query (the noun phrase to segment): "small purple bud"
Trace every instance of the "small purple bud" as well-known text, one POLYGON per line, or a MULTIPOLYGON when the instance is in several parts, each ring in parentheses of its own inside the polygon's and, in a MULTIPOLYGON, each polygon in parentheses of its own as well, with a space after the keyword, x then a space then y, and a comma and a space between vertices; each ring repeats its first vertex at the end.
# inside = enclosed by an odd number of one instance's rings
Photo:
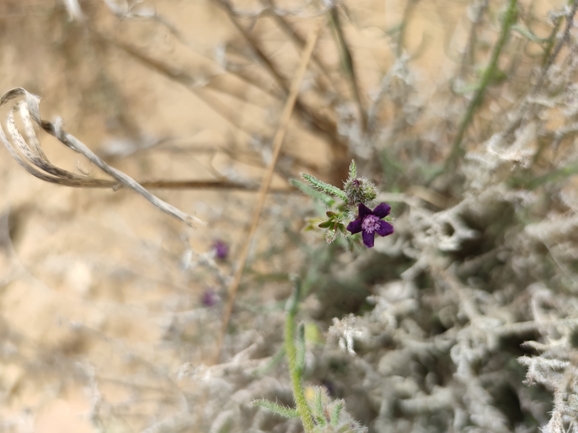
POLYGON ((221 260, 225 260, 227 258, 229 251, 229 247, 225 242, 221 240, 217 240, 213 245, 213 246, 217 259, 221 260))
POLYGON ((344 190, 347 196, 348 204, 352 206, 361 203, 368 203, 373 201, 377 195, 377 189, 373 183, 364 178, 349 178, 344 184, 344 190))
POLYGON ((203 294, 201 298, 201 304, 207 307, 211 307, 215 305, 220 299, 217 293, 212 289, 206 289, 203 294))

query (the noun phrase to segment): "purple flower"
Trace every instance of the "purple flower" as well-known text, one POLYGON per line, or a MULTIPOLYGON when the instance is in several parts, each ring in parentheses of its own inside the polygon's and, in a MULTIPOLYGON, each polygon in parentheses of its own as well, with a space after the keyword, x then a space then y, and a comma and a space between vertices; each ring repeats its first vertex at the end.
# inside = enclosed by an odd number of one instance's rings
POLYGON ((229 251, 229 247, 225 242, 221 240, 217 240, 213 245, 214 250, 217 258, 221 260, 222 260, 226 259, 229 251))
POLYGON ((204 306, 208 307, 212 307, 213 306, 218 302, 219 302, 220 298, 216 292, 214 290, 210 289, 206 289, 203 294, 201 298, 201 302, 204 306))
POLYGON ((363 204, 361 202, 358 206, 358 217, 347 226, 347 230, 354 234, 361 232, 363 241, 367 248, 372 248, 374 245, 374 232, 381 236, 386 236, 391 234, 395 231, 391 223, 381 220, 390 213, 391 208, 388 204, 384 203, 379 204, 373 211, 363 204))

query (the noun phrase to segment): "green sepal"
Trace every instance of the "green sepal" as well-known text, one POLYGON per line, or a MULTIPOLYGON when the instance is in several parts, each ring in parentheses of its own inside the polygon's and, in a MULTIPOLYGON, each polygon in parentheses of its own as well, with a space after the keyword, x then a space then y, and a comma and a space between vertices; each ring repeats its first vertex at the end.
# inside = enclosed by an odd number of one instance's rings
POLYGON ((319 224, 318 225, 319 228, 328 228, 332 226, 333 224, 333 223, 330 219, 319 224))
POLYGON ((331 417, 330 421, 331 425, 335 427, 338 426, 340 420, 341 414, 341 412, 343 408, 343 401, 339 400, 337 401, 336 401, 332 411, 331 413, 331 417))

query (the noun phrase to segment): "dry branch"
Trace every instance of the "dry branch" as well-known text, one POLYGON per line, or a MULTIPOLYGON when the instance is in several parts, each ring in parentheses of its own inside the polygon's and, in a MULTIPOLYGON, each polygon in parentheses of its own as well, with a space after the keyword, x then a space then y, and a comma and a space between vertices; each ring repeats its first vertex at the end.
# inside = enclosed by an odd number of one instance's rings
POLYGON ((40 119, 39 98, 22 88, 14 88, 0 96, 0 107, 4 106, 17 97, 24 97, 24 101, 14 104, 7 120, 7 128, 9 139, 0 124, 0 139, 17 162, 32 175, 42 180, 60 185, 89 188, 100 187, 120 188, 124 186, 133 190, 144 197, 159 209, 179 219, 190 226, 197 224, 207 225, 203 220, 185 213, 148 192, 145 188, 129 176, 107 164, 95 154, 82 142, 62 129, 63 120, 59 116, 54 123, 40 119), (50 162, 41 148, 40 143, 36 135, 33 122, 71 149, 83 155, 115 180, 108 180, 94 179, 67 171, 55 166, 50 162), (28 141, 23 137, 18 129, 13 112, 18 109, 28 141))

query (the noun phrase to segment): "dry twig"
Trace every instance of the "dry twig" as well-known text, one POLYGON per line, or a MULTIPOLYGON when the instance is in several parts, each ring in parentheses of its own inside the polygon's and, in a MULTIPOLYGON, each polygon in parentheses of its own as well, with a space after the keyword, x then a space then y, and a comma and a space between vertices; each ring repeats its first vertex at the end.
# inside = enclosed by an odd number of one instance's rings
POLYGON ((124 173, 110 166, 95 154, 82 142, 62 129, 63 120, 59 117, 53 123, 41 119, 39 104, 40 98, 21 88, 14 88, 0 96, 0 108, 17 97, 24 97, 24 101, 15 104, 13 108, 18 109, 28 141, 20 134, 12 111, 8 116, 7 125, 8 137, 0 124, 0 139, 17 162, 32 175, 44 181, 61 185, 90 188, 99 187, 119 188, 123 186, 133 190, 144 197, 159 209, 179 219, 191 227, 197 224, 207 225, 205 221, 185 213, 148 192, 143 186, 124 173), (33 122, 71 149, 83 155, 115 180, 93 179, 83 175, 79 175, 57 167, 50 162, 42 149, 34 128, 33 122))
POLYGON ((221 332, 218 339, 215 360, 215 364, 217 363, 228 326, 236 295, 238 289, 255 232, 258 225, 274 170, 288 126, 299 92, 300 87, 319 34, 320 24, 317 24, 310 34, 297 71, 288 97, 284 107, 279 126, 273 142, 273 155, 263 179, 259 193, 257 205, 254 210, 251 227, 243 244, 243 247, 231 285, 228 292, 227 304, 224 309, 221 332))

